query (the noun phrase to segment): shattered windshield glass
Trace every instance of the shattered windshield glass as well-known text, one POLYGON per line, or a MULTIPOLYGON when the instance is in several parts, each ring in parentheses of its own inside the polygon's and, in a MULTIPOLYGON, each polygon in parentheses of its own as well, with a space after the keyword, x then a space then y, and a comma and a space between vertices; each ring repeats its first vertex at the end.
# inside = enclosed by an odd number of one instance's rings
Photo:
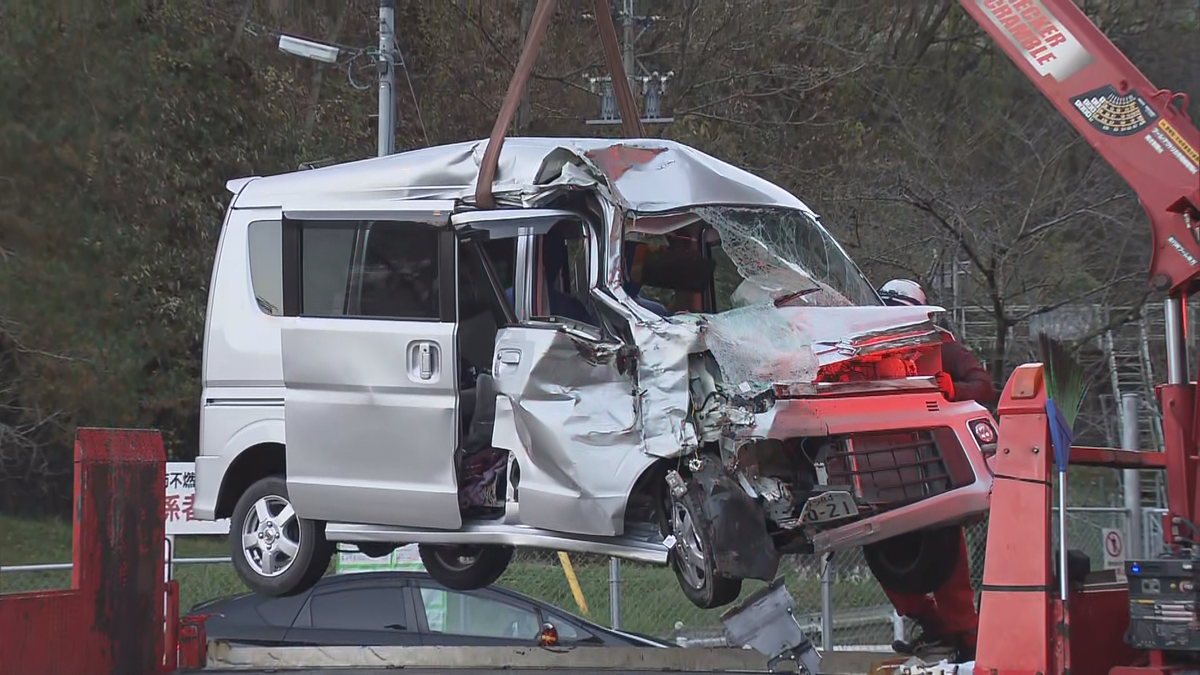
POLYGON ((858 306, 882 304, 876 292, 857 266, 822 226, 806 213, 797 209, 752 207, 700 207, 692 211, 719 232, 723 251, 737 268, 741 282, 731 295, 734 306, 760 304, 793 294, 799 294, 791 304, 798 306, 858 306))

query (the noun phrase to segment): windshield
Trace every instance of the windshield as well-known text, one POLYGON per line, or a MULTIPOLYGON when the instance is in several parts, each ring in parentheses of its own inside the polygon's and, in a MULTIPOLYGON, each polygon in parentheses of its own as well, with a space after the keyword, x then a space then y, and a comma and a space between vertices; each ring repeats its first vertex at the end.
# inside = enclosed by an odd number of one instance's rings
POLYGON ((722 249, 736 268, 738 280, 717 278, 722 287, 732 282, 734 288, 719 289, 718 295, 729 297, 734 306, 758 304, 794 294, 799 294, 787 303, 794 306, 865 306, 882 304, 877 293, 858 267, 822 226, 807 213, 796 209, 753 207, 699 207, 692 211, 719 232, 722 249))

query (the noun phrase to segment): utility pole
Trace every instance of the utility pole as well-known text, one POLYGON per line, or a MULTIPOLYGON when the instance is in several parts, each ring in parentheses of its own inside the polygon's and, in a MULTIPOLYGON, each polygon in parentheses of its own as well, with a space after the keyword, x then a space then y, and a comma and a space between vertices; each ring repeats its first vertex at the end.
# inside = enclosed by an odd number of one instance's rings
POLYGON ((378 108, 378 156, 390 155, 394 152, 395 132, 394 89, 395 58, 394 49, 394 34, 395 0, 380 0, 379 11, 378 108))
MULTIPOLYGON (((1125 545, 1129 557, 1151 555, 1151 551, 1145 550, 1142 532, 1143 518, 1142 511, 1141 478, 1139 469, 1123 469, 1123 493, 1128 525, 1126 529, 1127 541, 1125 545)), ((1122 439, 1121 446, 1123 450, 1138 450, 1140 445, 1139 423, 1140 397, 1137 392, 1122 392, 1120 401, 1121 409, 1121 423, 1122 439)))
MULTIPOLYGON (((642 93, 642 124, 663 124, 673 122, 673 117, 661 117, 661 103, 667 81, 674 72, 662 74, 655 71, 646 76, 640 75, 640 65, 636 57, 635 44, 639 36, 637 32, 639 22, 645 26, 660 18, 652 16, 636 17, 634 0, 623 0, 621 13, 622 37, 622 60, 631 91, 635 92, 640 89, 642 93)), ((584 77, 593 93, 597 94, 600 101, 600 114, 598 118, 584 120, 587 125, 617 125, 621 123, 614 96, 611 76, 597 76, 585 74, 584 77)))
POLYGON ((637 79, 636 64, 634 44, 634 23, 635 19, 634 10, 634 0, 623 0, 623 59, 626 76, 631 80, 630 85, 633 89, 633 81, 637 79))

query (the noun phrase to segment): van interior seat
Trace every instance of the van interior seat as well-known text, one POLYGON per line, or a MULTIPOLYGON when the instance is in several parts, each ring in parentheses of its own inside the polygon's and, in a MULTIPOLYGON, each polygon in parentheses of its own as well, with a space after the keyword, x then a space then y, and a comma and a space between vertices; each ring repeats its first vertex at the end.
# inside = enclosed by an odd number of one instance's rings
POLYGON ((469 455, 491 446, 495 417, 496 401, 498 391, 494 380, 489 373, 480 373, 472 389, 463 391, 461 396, 463 419, 468 421, 465 425, 463 440, 460 446, 465 455, 469 455), (467 410, 467 400, 471 400, 470 411, 467 410))
POLYGON ((459 396, 460 422, 463 441, 459 445, 469 453, 490 446, 491 428, 494 421, 496 386, 490 374, 496 339, 499 329, 491 311, 484 311, 460 323, 458 331, 458 344, 461 368, 474 368, 476 375, 473 383, 466 377, 460 379, 463 383, 459 396), (478 439, 472 439, 472 434, 478 435, 485 431, 480 425, 485 425, 487 434, 484 444, 477 448, 478 439))

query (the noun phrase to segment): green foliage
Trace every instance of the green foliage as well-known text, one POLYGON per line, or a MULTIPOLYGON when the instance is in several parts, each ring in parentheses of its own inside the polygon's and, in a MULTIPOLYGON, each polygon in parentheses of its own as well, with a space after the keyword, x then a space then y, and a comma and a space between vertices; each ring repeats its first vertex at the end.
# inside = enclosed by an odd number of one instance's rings
POLYGON ((30 481, 7 482, 34 474, 35 493, 54 492, 59 513, 69 492, 70 444, 74 424, 160 427, 171 457, 185 459, 195 454, 197 444, 200 348, 212 256, 228 196, 223 184, 232 177, 288 171, 313 155, 358 156, 371 152, 371 130, 362 125, 374 101, 368 96, 338 96, 338 85, 329 86, 336 123, 320 125, 311 138, 298 131, 309 67, 277 55, 268 41, 250 42, 244 54, 222 55, 231 30, 204 3, 178 0, 163 3, 119 2, 62 17, 48 4, 15 3, 0 49, 0 121, 0 320, 20 346, 16 381, 0 383, 19 394, 0 423, 28 426, 53 419, 39 434, 47 465, 12 460, 0 446, 0 508, 23 509, 31 506, 30 481))

